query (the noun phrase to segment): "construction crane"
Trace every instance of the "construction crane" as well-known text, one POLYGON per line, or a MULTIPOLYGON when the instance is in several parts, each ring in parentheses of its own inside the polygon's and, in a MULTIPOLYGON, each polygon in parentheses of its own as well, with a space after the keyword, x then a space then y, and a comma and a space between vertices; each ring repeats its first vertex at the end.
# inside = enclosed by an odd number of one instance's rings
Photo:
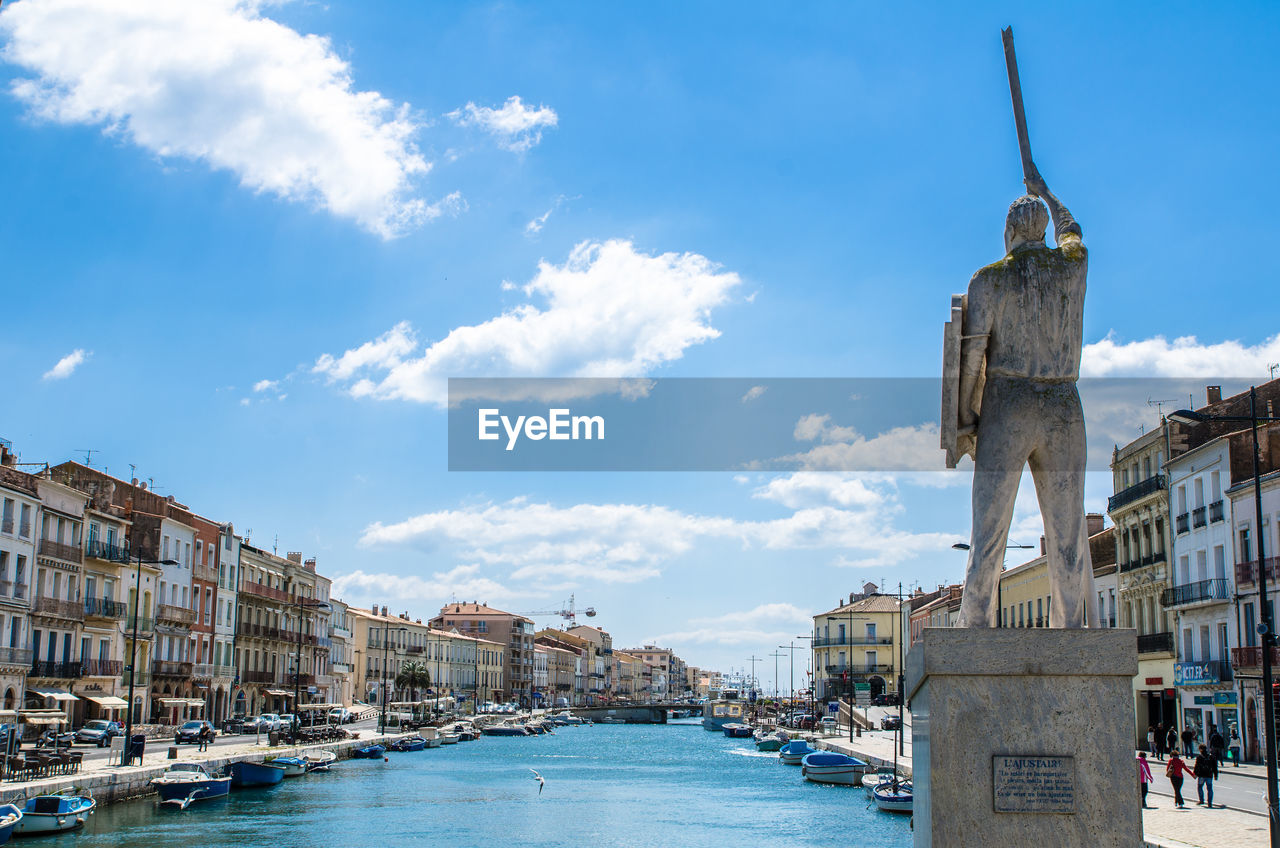
MULTIPOLYGON (((575 603, 575 597, 571 595, 566 605, 559 609, 521 612, 520 615, 529 616, 557 615, 563 618, 569 627, 576 626, 578 613, 575 603)), ((580 613, 588 618, 596 616, 596 610, 592 607, 588 607, 580 613)))

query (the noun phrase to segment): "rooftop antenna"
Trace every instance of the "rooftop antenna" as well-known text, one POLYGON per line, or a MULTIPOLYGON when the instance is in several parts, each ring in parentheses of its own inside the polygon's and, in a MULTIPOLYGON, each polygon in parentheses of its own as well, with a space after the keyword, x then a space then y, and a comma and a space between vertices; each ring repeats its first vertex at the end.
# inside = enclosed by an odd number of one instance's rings
POLYGON ((1149 396, 1146 402, 1148 406, 1156 406, 1157 408, 1158 416, 1163 417, 1162 409, 1164 404, 1171 404, 1176 403, 1176 399, 1154 399, 1149 396))
POLYGON ((273 555, 278 555, 278 533, 274 535, 273 544, 273 555))
POLYGON ((92 453, 98 449, 74 449, 78 452, 85 452, 85 460, 84 464, 87 466, 91 466, 91 459, 92 453))
POLYGON ((129 465, 131 470, 130 481, 136 480, 136 465, 130 462, 129 465))
POLYGON ((1280 363, 1272 363, 1267 366, 1269 370, 1270 374, 1270 379, 1275 380, 1276 371, 1280 368, 1280 363))

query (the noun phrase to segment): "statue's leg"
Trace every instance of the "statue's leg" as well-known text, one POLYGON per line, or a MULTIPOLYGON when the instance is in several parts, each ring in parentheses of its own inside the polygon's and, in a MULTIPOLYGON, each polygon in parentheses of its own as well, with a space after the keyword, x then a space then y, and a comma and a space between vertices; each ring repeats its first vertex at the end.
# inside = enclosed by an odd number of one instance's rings
POLYGON ((1042 436, 1028 459, 1044 524, 1050 591, 1049 627, 1057 628, 1083 628, 1094 616, 1092 603, 1095 590, 1083 502, 1086 449, 1083 413, 1074 385, 1065 384, 1045 393, 1040 420, 1043 424, 1042 436))
POLYGON ((997 623, 996 608, 997 583, 1003 567, 1009 530, 1018 488, 1027 454, 1025 432, 1016 413, 1003 398, 983 398, 983 416, 979 424, 977 452, 972 492, 972 536, 961 607, 957 622, 957 627, 990 627, 997 623))

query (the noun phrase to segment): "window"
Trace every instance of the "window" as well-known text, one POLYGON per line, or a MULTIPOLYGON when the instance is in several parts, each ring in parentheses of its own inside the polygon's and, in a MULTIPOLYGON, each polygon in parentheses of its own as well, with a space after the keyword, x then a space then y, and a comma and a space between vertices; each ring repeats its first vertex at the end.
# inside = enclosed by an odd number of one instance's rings
POLYGON ((31 509, 30 505, 25 503, 21 505, 21 515, 19 527, 19 535, 24 538, 29 538, 31 534, 31 522, 30 517, 31 509))
POLYGON ((1036 598, 1036 626, 1040 627, 1044 626, 1043 610, 1042 605, 1042 599, 1036 598))
POLYGON ((170 536, 164 535, 162 542, 162 559, 169 559, 170 536))

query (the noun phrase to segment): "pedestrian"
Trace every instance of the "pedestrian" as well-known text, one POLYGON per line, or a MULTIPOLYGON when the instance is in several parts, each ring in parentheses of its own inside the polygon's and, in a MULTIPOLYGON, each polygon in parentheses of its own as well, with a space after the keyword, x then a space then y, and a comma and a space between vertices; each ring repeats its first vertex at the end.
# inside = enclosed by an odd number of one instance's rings
POLYGON ((1164 745, 1166 736, 1162 724, 1157 723, 1154 727, 1154 742, 1153 746, 1155 755, 1158 760, 1163 760, 1164 745))
POLYGON ((1183 753, 1187 756, 1194 756, 1195 751, 1194 747, 1198 734, 1191 726, 1187 726, 1181 733, 1181 738, 1183 745, 1183 753))
POLYGON ((1138 753, 1138 777, 1141 793, 1141 805, 1143 809, 1149 808, 1147 802, 1149 786, 1153 781, 1152 773, 1147 760, 1145 752, 1138 753))
POLYGON ((1213 809, 1213 780, 1218 777, 1218 767, 1217 758, 1211 753, 1206 745, 1201 744, 1192 770, 1197 780, 1198 804, 1213 809))
POLYGON ((1195 777, 1195 773, 1187 767, 1175 748, 1170 754, 1166 770, 1166 775, 1169 779, 1174 792, 1176 808, 1184 808, 1185 804, 1181 792, 1185 776, 1195 777))
POLYGON ((1171 726, 1166 735, 1166 754, 1171 755, 1177 751, 1178 747, 1178 734, 1175 726, 1171 726))
POLYGON ((1230 731, 1230 749, 1232 756, 1233 767, 1239 768, 1240 750, 1241 750, 1239 733, 1237 727, 1232 725, 1230 731))
POLYGON ((201 752, 206 752, 209 744, 210 730, 207 725, 202 727, 198 735, 198 739, 199 745, 198 750, 201 752))
POLYGON ((1215 726, 1211 732, 1208 739, 1210 753, 1220 762, 1225 759, 1225 741, 1219 729, 1215 726))
POLYGON ((1156 734, 1154 726, 1149 726, 1146 737, 1147 743, 1147 751, 1154 753, 1155 749, 1155 742, 1156 734))

